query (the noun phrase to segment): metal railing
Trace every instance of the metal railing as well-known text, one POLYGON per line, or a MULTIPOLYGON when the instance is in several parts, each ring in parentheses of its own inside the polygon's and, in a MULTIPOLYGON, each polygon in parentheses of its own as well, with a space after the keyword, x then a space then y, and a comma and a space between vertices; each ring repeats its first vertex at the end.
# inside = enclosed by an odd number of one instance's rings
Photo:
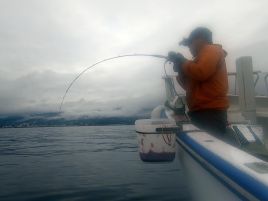
POLYGON ((268 93, 268 74, 267 72, 264 78, 266 89, 267 91, 267 95, 268 93))
MULTIPOLYGON (((261 74, 264 75, 264 79, 263 79, 265 86, 267 95, 268 97, 268 72, 255 71, 253 72, 254 76, 254 88, 256 88, 257 84, 260 80, 260 76, 261 74)), ((234 86, 234 90, 235 94, 233 95, 237 95, 237 73, 235 72, 230 72, 228 73, 228 77, 234 76, 233 77, 235 78, 234 83, 235 81, 234 86)))
MULTIPOLYGON (((263 80, 264 83, 264 87, 266 88, 266 95, 268 98, 268 72, 255 71, 253 72, 254 76, 254 85, 255 89, 257 85, 261 80, 263 80), (264 79, 260 79, 261 76, 260 75, 264 76, 263 77, 263 78, 264 79)), ((228 77, 234 77, 235 81, 234 79, 234 94, 232 95, 238 95, 237 78, 237 73, 235 72, 228 72, 228 77)), ((178 75, 169 75, 167 76, 163 76, 164 79, 169 78, 173 79, 174 78, 178 75)))

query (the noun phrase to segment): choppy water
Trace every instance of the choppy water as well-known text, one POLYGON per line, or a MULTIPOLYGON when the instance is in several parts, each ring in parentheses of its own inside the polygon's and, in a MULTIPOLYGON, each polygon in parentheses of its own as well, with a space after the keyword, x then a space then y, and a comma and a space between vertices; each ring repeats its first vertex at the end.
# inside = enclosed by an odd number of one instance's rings
POLYGON ((31 128, 9 129, 0 129, 0 200, 35 200, 42 201, 47 200, 51 201, 62 200, 102 200, 121 201, 125 200, 180 201, 186 201, 190 200, 188 191, 184 183, 181 171, 177 159, 175 162, 158 164, 144 163, 139 160, 137 149, 136 135, 133 126, 107 126, 105 127, 76 127, 54 128, 31 128))

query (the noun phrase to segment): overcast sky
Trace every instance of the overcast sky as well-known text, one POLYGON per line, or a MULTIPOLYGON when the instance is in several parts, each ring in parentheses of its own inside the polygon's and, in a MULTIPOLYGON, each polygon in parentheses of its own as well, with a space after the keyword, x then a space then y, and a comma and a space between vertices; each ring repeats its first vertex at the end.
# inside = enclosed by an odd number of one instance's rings
MULTIPOLYGON (((57 111, 62 97, 68 84, 81 70, 95 62, 105 58, 122 54, 137 53, 154 53, 166 55, 169 50, 180 51, 190 58, 188 50, 177 45, 178 41, 189 34, 190 30, 196 26, 207 26, 213 31, 215 43, 221 43, 228 53, 227 62, 229 71, 235 71, 235 60, 238 56, 249 55, 253 56, 255 70, 267 71, 268 63, 268 0, 227 0, 223 1, 209 0, 190 0, 186 1, 174 0, 66 0, 0 0, 0 114, 7 114, 35 112, 46 112, 57 111)), ((162 60, 150 58, 125 58, 100 65, 95 69, 87 73, 77 81, 67 96, 63 109, 66 115, 78 115, 83 114, 91 116, 100 115, 129 115, 134 114, 140 110, 152 107, 164 101, 164 84, 161 78, 163 74, 162 60)))

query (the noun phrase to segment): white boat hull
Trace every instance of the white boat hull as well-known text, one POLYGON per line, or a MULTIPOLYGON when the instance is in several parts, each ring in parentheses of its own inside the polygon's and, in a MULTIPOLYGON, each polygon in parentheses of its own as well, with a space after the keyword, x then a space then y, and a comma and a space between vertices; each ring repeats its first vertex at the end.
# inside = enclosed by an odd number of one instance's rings
POLYGON ((189 133, 178 133, 176 141, 177 141, 178 156, 186 179, 194 201, 226 201, 249 200, 268 200, 268 163, 267 163, 236 148, 204 132, 198 131, 194 131, 189 133))
POLYGON ((237 201, 241 200, 239 197, 228 189, 217 179, 208 171, 197 162, 188 152, 181 147, 183 146, 178 145, 178 156, 182 166, 185 177, 185 181, 186 181, 192 196, 193 200, 198 201, 233 201, 237 201))

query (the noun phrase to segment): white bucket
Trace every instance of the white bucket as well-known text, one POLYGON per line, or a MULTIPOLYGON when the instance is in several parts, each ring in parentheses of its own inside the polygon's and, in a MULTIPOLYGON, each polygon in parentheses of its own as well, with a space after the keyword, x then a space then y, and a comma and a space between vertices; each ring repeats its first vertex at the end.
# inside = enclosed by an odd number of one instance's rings
POLYGON ((173 161, 175 157, 176 149, 176 131, 175 131, 177 127, 175 121, 167 119, 144 119, 135 121, 135 128, 137 133, 139 148, 139 152, 141 160, 149 162, 156 162, 173 161))

